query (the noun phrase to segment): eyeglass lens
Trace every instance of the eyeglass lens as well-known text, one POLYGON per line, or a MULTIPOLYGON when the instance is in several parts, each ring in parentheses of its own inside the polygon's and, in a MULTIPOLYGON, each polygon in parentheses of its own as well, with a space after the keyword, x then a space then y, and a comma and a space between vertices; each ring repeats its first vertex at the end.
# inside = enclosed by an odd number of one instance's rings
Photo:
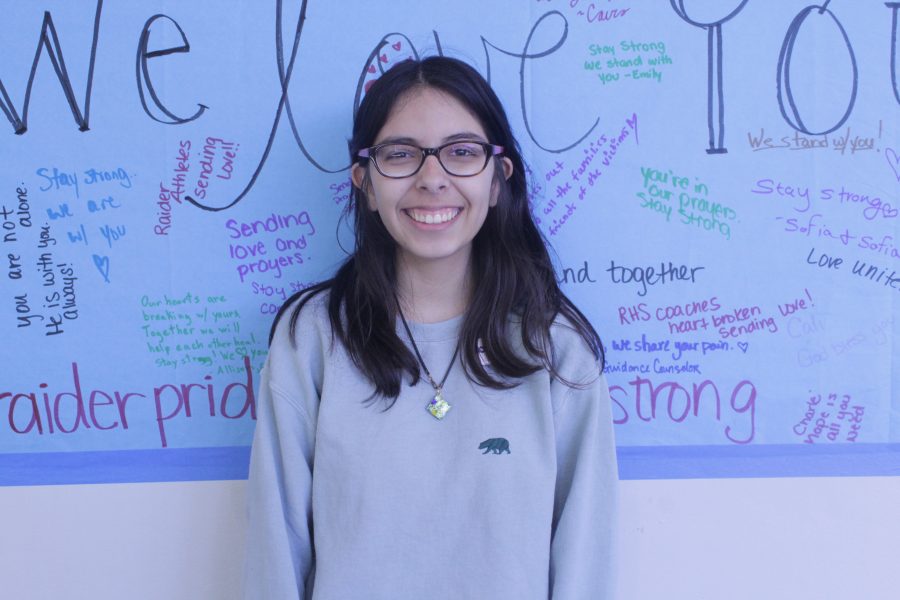
MULTIPOLYGON (((445 170, 452 175, 461 176, 470 176, 478 174, 485 168, 488 158, 485 146, 477 142, 467 142, 463 141, 445 145, 438 148, 438 159, 445 170)), ((413 175, 424 162, 424 154, 422 149, 416 146, 404 144, 389 144, 380 147, 375 151, 374 158, 377 166, 384 175, 391 177, 403 177, 413 175)))

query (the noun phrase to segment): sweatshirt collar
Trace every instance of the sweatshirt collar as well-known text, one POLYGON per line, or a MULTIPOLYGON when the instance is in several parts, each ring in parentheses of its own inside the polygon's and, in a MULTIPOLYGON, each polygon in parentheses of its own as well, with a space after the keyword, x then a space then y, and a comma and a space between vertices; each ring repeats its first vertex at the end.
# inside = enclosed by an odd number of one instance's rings
MULTIPOLYGON (((409 326, 414 338, 418 342, 436 342, 454 340, 458 338, 464 315, 458 315, 447 320, 433 323, 420 323, 413 321, 407 320, 409 326)), ((406 337, 402 324, 398 317, 396 325, 398 334, 402 339, 406 337)))

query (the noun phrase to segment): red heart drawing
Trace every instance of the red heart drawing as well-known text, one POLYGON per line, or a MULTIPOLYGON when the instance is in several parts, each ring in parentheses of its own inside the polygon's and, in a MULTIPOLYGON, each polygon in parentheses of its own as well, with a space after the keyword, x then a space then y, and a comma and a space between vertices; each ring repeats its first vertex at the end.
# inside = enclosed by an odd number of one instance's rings
POLYGON ((394 50, 399 51, 401 48, 401 42, 399 41, 392 45, 392 46, 394 50))
POLYGON ((370 73, 375 73, 376 71, 376 69, 374 65, 370 65, 367 70, 370 73))
POLYGON ((383 55, 380 55, 379 60, 382 62, 388 62, 388 59, 386 55, 385 54, 381 54, 383 55))
POLYGON ((375 79, 371 80, 370 80, 365 83, 364 88, 365 92, 368 92, 370 88, 376 81, 375 79))

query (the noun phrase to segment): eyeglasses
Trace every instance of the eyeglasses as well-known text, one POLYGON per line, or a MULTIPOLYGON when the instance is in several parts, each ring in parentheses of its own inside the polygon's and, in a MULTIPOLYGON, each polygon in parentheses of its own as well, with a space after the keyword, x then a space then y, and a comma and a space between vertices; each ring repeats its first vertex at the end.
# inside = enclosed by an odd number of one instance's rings
POLYGON ((477 175, 483 171, 492 157, 503 153, 504 147, 476 141, 454 141, 435 148, 424 148, 409 144, 387 143, 360 150, 358 157, 371 159, 377 171, 382 175, 389 178, 403 178, 415 175, 421 168, 429 155, 434 155, 444 170, 451 175, 461 177, 468 177, 477 175))

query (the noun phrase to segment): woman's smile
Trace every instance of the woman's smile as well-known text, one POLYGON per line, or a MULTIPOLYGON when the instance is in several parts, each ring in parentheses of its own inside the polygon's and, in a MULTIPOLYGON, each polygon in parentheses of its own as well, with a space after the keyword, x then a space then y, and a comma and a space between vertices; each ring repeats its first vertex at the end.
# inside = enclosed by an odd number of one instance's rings
POLYGON ((409 216, 417 225, 448 225, 456 221, 463 209, 458 207, 454 208, 438 208, 434 209, 416 208, 404 209, 403 212, 409 216))

